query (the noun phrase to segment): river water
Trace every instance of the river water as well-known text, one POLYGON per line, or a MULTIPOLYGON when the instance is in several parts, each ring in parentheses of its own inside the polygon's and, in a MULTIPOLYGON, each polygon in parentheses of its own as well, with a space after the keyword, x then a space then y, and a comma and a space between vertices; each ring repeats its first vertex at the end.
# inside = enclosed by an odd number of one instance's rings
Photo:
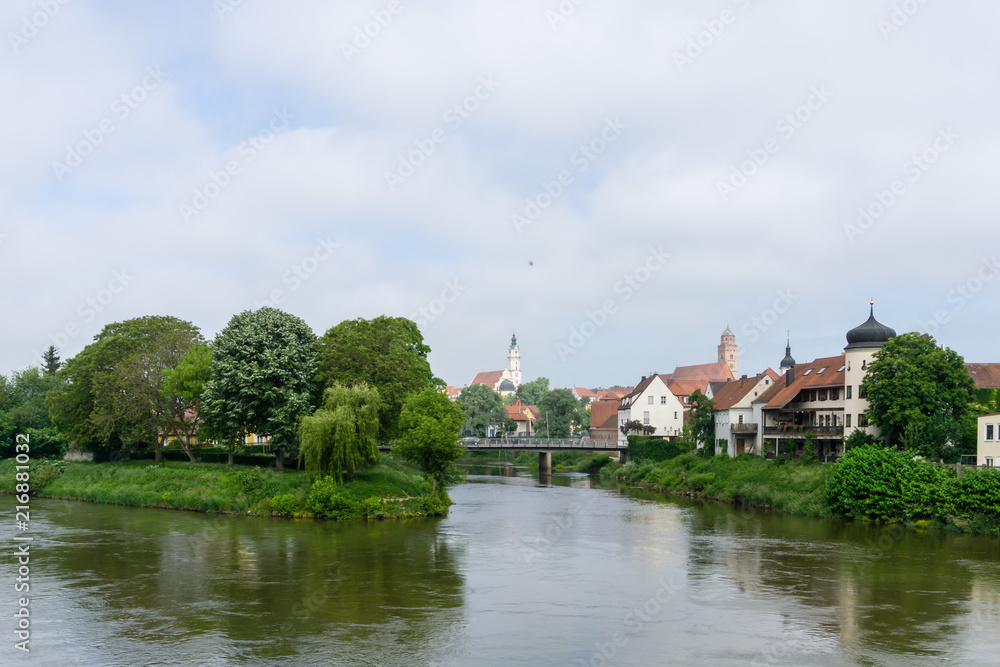
MULTIPOLYGON (((522 469, 481 469, 450 491, 455 504, 445 519, 339 523, 233 517, 33 499, 31 511, 31 655, 15 664, 61 665, 807 665, 1000 664, 1000 539, 886 528, 846 522, 788 517, 699 504, 634 490, 593 488, 589 477, 569 474, 540 481, 522 469)), ((8 539, 3 560, 3 609, 13 610, 14 556, 8 539)), ((0 664, 14 664, 13 620, 8 620, 0 664)), ((13 521, 13 498, 2 497, 0 505, 13 521)))

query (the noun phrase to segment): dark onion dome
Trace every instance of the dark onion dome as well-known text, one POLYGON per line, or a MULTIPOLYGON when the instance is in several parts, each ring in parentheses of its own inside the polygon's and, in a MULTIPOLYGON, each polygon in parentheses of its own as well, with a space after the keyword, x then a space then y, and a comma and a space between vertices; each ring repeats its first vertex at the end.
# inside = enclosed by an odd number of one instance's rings
POLYGON ((511 348, 517 347, 516 334, 516 332, 512 334, 511 344, 511 348))
POLYGON ((501 392, 516 392, 516 386, 509 380, 505 379, 500 383, 498 391, 501 392))
POLYGON ((896 336, 896 332, 891 328, 880 323, 874 318, 873 311, 873 303, 872 301, 870 316, 866 322, 848 332, 847 337, 848 344, 844 349, 881 347, 888 340, 896 336))
POLYGON ((794 367, 796 363, 790 352, 790 341, 786 345, 786 354, 784 358, 781 362, 779 368, 783 368, 782 369, 794 367))

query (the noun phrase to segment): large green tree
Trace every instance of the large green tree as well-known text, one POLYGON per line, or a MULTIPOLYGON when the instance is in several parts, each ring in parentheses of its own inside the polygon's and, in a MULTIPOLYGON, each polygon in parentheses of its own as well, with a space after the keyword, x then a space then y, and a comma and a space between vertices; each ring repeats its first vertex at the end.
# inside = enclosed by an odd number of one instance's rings
POLYGON ((695 389, 689 396, 689 403, 692 407, 691 431, 697 442, 705 448, 706 453, 715 454, 715 440, 714 403, 699 390, 695 389))
POLYGON ((55 425, 78 447, 92 451, 139 450, 158 447, 160 435, 165 432, 173 406, 161 393, 164 372, 175 367, 191 345, 203 342, 197 326, 170 316, 147 316, 107 325, 84 350, 64 364, 56 374, 56 385, 48 394, 46 402, 55 425))
MULTIPOLYGON (((211 350, 209 344, 193 344, 187 350, 176 367, 164 371, 161 393, 168 402, 171 408, 167 414, 167 432, 173 435, 182 446, 192 463, 196 461, 191 448, 191 443, 197 435, 202 422, 200 411, 201 400, 205 384, 211 379, 211 350)), ((233 452, 230 450, 229 463, 233 464, 233 452)), ((157 449, 156 460, 160 460, 161 452, 157 449)))
POLYGON ((0 457, 9 457, 14 455, 17 434, 29 435, 32 456, 37 458, 46 457, 59 457, 65 452, 66 444, 54 427, 45 403, 46 395, 54 383, 54 379, 36 366, 14 373, 9 377, 0 376, 0 457))
POLYGON ((522 384, 517 390, 517 397, 526 405, 533 405, 537 406, 539 403, 550 391, 549 387, 550 383, 548 379, 544 377, 540 377, 532 381, 522 384))
POLYGON ((464 454, 465 449, 458 441, 459 430, 466 417, 462 409, 450 400, 447 395, 434 388, 427 388, 411 395, 404 404, 400 417, 401 435, 393 450, 406 460, 418 465, 432 477, 432 492, 436 492, 438 484, 445 484, 461 479, 461 474, 454 462, 464 454))
POLYGON ((539 417, 535 424, 535 433, 540 436, 547 433, 546 437, 557 438, 564 438, 569 437, 574 427, 579 427, 582 421, 579 402, 568 389, 559 389, 548 392, 537 404, 539 417))
POLYGON ((952 350, 938 346, 932 335, 918 333, 906 333, 886 341, 881 349, 875 353, 861 388, 866 392, 869 403, 867 414, 871 422, 880 428, 887 444, 914 448, 931 459, 954 458, 975 446, 974 385, 962 357, 952 350))
POLYGON ((464 388, 459 394, 458 404, 466 416, 461 431, 485 438, 489 426, 500 427, 505 431, 510 430, 510 421, 500 396, 486 385, 478 384, 464 388))
POLYGON ((269 437, 276 452, 276 466, 283 469, 284 452, 296 446, 299 419, 310 413, 315 405, 317 364, 314 333, 302 319, 273 308, 265 307, 255 311, 245 311, 233 317, 212 344, 212 377, 204 386, 201 408, 206 434, 232 449, 249 433, 269 437))
POLYGON ((342 322, 328 330, 318 343, 320 371, 319 375, 322 386, 330 386, 336 383, 350 385, 364 383, 378 389, 382 404, 380 411, 380 438, 387 441, 397 438, 400 432, 399 419, 404 401, 409 394, 429 387, 444 386, 442 382, 433 376, 427 357, 430 351, 414 321, 401 317, 379 316, 372 320, 357 319, 342 322))
POLYGON ((339 484, 343 481, 344 471, 352 478, 355 471, 366 465, 377 463, 380 457, 377 442, 380 400, 377 390, 365 384, 352 387, 336 384, 325 390, 323 404, 315 413, 302 419, 299 429, 300 447, 300 462, 315 479, 331 475, 339 484))

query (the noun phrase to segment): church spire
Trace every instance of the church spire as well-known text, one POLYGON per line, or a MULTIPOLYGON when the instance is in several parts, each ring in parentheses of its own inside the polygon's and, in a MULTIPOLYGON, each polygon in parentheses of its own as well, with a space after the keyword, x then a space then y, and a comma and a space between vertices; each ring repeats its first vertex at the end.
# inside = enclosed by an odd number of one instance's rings
POLYGON ((516 335, 516 331, 515 330, 512 334, 511 344, 511 348, 517 347, 516 335))

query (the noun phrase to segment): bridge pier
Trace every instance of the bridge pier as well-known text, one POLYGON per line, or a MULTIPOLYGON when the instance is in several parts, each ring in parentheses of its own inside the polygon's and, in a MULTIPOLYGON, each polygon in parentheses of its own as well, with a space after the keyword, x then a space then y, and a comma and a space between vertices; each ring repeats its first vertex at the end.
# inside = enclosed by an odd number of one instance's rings
POLYGON ((628 457, 628 451, 626 450, 619 450, 619 463, 624 465, 627 461, 628 457))
POLYGON ((551 452, 541 451, 539 453, 539 475, 551 475, 552 471, 552 457, 551 452))

